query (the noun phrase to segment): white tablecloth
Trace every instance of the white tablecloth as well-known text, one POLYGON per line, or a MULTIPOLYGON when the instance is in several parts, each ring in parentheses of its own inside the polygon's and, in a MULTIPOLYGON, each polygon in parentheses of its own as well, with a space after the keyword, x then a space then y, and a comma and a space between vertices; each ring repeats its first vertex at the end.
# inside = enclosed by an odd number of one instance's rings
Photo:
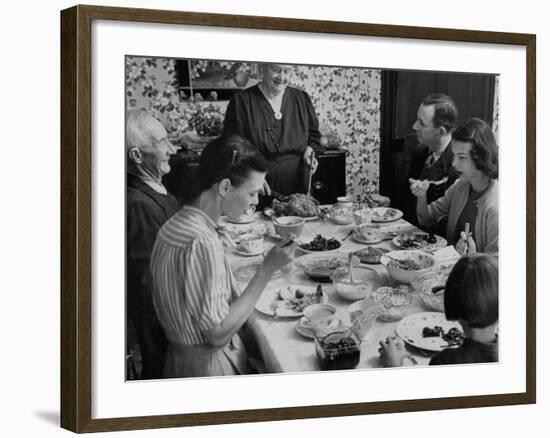
MULTIPOLYGON (((267 316, 255 310, 248 322, 249 326, 257 341, 268 372, 296 372, 320 370, 315 351, 314 342, 298 333, 295 327, 300 318, 290 318, 267 316)), ((379 366, 378 342, 389 336, 394 336, 398 322, 383 322, 377 321, 373 329, 363 341, 361 347, 361 358, 357 368, 371 368, 379 366)), ((354 225, 339 226, 327 221, 315 220, 306 223, 299 240, 310 241, 317 234, 321 234, 325 237, 334 237, 342 241, 354 225)), ((318 285, 295 266, 289 273, 270 282, 266 290, 291 284, 295 285, 314 286, 318 285)), ((331 283, 321 283, 323 290, 329 297, 329 303, 336 308, 338 316, 345 325, 350 325, 348 309, 352 302, 346 301, 339 297, 331 283)), ((381 226, 384 231, 393 232, 409 231, 416 227, 401 219, 381 226)), ((388 275, 383 265, 367 265, 379 273, 383 285, 395 285, 388 275)), ((343 243, 340 249, 345 252, 365 247, 365 244, 357 243, 350 236, 343 243)), ((431 354, 415 349, 410 351, 419 364, 428 364, 431 354)), ((413 293, 413 301, 407 314, 425 311, 418 296, 413 293)), ((448 260, 456 257, 456 251, 446 249, 440 253, 443 259, 448 260)), ((246 257, 231 253, 230 258, 233 263, 241 263, 246 257)), ((389 249, 396 249, 388 239, 375 245, 389 249)), ((273 226, 262 214, 257 213, 258 223, 264 223, 269 227, 273 226)), ((266 243, 269 248, 276 242, 273 238, 266 238, 266 243)), ((297 248, 296 256, 303 255, 297 248)))

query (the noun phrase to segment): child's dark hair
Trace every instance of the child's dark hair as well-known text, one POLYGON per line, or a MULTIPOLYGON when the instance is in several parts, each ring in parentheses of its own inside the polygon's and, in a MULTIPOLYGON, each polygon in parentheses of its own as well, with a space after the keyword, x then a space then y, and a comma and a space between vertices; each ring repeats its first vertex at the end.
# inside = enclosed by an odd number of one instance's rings
POLYGON ((262 172, 267 172, 266 162, 262 156, 251 144, 248 140, 236 135, 218 137, 208 144, 203 151, 199 160, 198 183, 194 189, 191 198, 194 198, 204 191, 209 189, 212 185, 226 178, 230 180, 232 185, 238 186, 246 180, 251 170, 262 172))
POLYGON ((444 297, 445 316, 449 320, 464 320, 471 328, 485 328, 498 321, 498 265, 496 259, 486 254, 474 254, 461 257, 453 268, 446 282, 444 297))
POLYGON ((453 133, 452 138, 458 141, 467 142, 471 144, 472 148, 470 153, 476 168, 492 179, 498 179, 498 148, 494 134, 490 126, 482 120, 477 118, 471 118, 457 128, 453 133))

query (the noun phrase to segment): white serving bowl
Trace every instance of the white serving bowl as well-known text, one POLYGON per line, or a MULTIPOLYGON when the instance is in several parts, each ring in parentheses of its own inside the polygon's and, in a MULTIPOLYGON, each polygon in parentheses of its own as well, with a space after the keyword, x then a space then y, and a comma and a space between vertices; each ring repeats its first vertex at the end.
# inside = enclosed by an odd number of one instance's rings
POLYGON ((272 220, 274 227, 276 233, 282 238, 288 238, 292 233, 295 237, 299 237, 302 232, 305 222, 304 218, 296 216, 284 216, 280 217, 273 217, 272 220))
POLYGON ((415 250, 404 250, 400 251, 393 251, 386 254, 381 257, 381 262, 386 268, 391 277, 399 282, 409 284, 415 276, 428 272, 434 268, 436 262, 434 257, 426 252, 415 250), (410 260, 420 266, 420 269, 408 268, 391 259, 402 260, 410 260))
MULTIPOLYGON (((294 263, 298 268, 302 269, 304 273, 315 280, 322 281, 330 281, 330 276, 336 269, 347 266, 349 262, 347 253, 337 252, 318 252, 314 254, 308 254, 294 259, 294 263)), ((353 266, 359 265, 360 260, 355 255, 352 260, 353 266)))
POLYGON ((363 299, 369 296, 380 286, 377 272, 373 269, 359 266, 353 269, 353 282, 350 281, 349 268, 345 267, 336 269, 330 276, 338 295, 345 300, 350 301, 354 301, 363 299))

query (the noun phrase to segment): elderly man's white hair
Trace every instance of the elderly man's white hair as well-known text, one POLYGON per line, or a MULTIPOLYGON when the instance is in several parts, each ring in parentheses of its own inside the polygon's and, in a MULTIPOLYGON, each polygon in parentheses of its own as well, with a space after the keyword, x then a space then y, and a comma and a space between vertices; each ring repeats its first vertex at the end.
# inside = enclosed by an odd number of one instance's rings
POLYGON ((151 127, 151 123, 160 122, 155 118, 145 109, 134 109, 127 112, 126 123, 126 152, 133 148, 137 148, 141 150, 150 148, 152 137, 150 133, 151 127))

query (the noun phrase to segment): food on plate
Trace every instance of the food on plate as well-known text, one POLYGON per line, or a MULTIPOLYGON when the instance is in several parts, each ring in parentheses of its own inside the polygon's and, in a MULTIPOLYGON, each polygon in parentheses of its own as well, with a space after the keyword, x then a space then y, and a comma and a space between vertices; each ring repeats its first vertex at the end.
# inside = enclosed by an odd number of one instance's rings
MULTIPOLYGON (((405 232, 396 237, 394 243, 398 246, 403 249, 421 249, 428 250, 437 248, 438 238, 434 234, 422 233, 409 232, 405 232)), ((439 242, 443 240, 442 238, 439 238, 439 242)))
POLYGON ((390 204, 390 198, 387 197, 379 194, 371 193, 370 194, 366 194, 365 199, 366 197, 366 202, 369 208, 381 207, 386 206, 390 204))
POLYGON ((384 248, 374 247, 367 247, 355 251, 353 254, 360 258, 361 263, 372 264, 376 264, 380 263, 381 256, 390 251, 384 248))
POLYGON ((286 200, 285 198, 275 199, 272 202, 272 206, 275 216, 297 216, 307 218, 317 216, 320 214, 319 204, 317 200, 305 194, 292 194, 286 200))
POLYGON ((425 269, 425 268, 429 266, 424 266, 412 259, 408 258, 407 259, 397 260, 392 259, 389 263, 391 267, 409 271, 425 269))
POLYGON ((424 327, 422 331, 422 335, 424 338, 429 337, 437 337, 441 336, 443 332, 444 332, 442 327, 440 326, 434 326, 433 328, 429 327, 424 327))
POLYGON ((275 299, 273 302, 271 307, 275 310, 279 308, 281 304, 287 309, 293 310, 298 313, 302 313, 303 309, 313 304, 321 303, 323 298, 323 292, 321 287, 319 284, 315 291, 311 293, 303 289, 288 286, 285 288, 279 290, 275 295, 275 299))
POLYGON ((330 257, 328 258, 323 258, 314 260, 310 262, 308 266, 311 270, 324 271, 332 271, 338 268, 346 266, 346 262, 340 258, 336 257, 330 257))
POLYGON ((331 238, 328 239, 319 234, 317 234, 311 242, 305 243, 300 244, 299 247, 304 250, 309 251, 328 251, 337 249, 342 245, 337 239, 331 238))
POLYGON ((462 344, 465 338, 464 333, 455 327, 450 328, 446 333, 441 326, 436 326, 432 327, 424 327, 422 331, 422 335, 424 338, 429 337, 441 337, 450 346, 458 346, 462 344))
POLYGON ((400 217, 402 214, 399 210, 391 208, 378 207, 371 210, 372 218, 373 221, 377 221, 382 222, 391 221, 400 217))
POLYGON ((455 327, 453 327, 446 333, 442 334, 442 339, 446 341, 449 345, 450 346, 461 345, 465 338, 465 334, 455 327))

